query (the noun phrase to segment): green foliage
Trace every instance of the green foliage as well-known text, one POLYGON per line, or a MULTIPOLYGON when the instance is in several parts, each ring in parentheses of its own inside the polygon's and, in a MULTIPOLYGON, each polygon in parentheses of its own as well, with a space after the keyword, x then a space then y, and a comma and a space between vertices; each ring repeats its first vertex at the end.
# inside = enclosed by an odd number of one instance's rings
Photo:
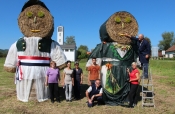
POLYGON ((67 36, 66 38, 66 42, 65 40, 64 44, 69 45, 75 45, 76 44, 75 40, 75 36, 67 36))
POLYGON ((28 18, 30 18, 34 15, 33 14, 32 12, 27 12, 27 14, 26 14, 28 18))
POLYGON ((88 51, 88 47, 84 45, 80 45, 78 49, 77 55, 78 59, 83 59, 88 58, 87 51, 88 51))
POLYGON ((162 38, 161 42, 160 40, 158 45, 159 49, 163 50, 167 50, 169 48, 173 45, 175 44, 175 37, 174 32, 164 32, 162 35, 163 40, 162 38))
POLYGON ((81 63, 85 63, 85 65, 83 66, 85 66, 87 61, 89 60, 87 59, 81 59, 80 61, 81 63))
POLYGON ((3 53, 1 51, 0 53, 0 57, 3 57, 3 53))
POLYGON ((115 21, 118 23, 122 22, 121 21, 120 17, 116 16, 118 17, 115 17, 115 21))
POLYGON ((6 57, 7 53, 8 53, 8 49, 3 49, 5 50, 1 49, 0 50, 0 57, 6 57))
MULTIPOLYGON (((148 38, 147 36, 144 37, 144 39, 148 41, 151 47, 150 48, 152 47, 150 38, 148 38)), ((152 50, 151 50, 152 51, 152 50)), ((152 53, 152 52, 151 52, 152 53)))
POLYGON ((145 39, 146 40, 148 41, 151 46, 151 41, 149 37, 146 36, 145 39))
POLYGON ((85 45, 80 45, 78 49, 79 50, 85 50, 87 52, 88 51, 88 47, 85 45))
POLYGON ((78 56, 79 61, 81 59, 87 58, 87 55, 85 51, 81 51, 81 54, 79 55, 78 56))
POLYGON ((38 17, 42 18, 43 17, 45 16, 44 12, 40 11, 38 13, 38 17))

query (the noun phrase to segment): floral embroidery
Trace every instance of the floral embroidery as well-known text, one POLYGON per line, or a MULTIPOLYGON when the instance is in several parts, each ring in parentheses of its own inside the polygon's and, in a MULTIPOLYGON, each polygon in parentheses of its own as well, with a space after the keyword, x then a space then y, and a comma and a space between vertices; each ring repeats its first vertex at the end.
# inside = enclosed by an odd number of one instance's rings
POLYGON ((125 60, 130 57, 133 53, 132 47, 130 47, 130 48, 124 57, 122 58, 116 50, 116 47, 114 45, 110 45, 110 47, 113 53, 114 53, 114 57, 115 57, 120 60, 125 60))
POLYGON ((131 49, 131 45, 126 45, 118 44, 114 44, 115 48, 121 48, 122 51, 129 50, 131 49))

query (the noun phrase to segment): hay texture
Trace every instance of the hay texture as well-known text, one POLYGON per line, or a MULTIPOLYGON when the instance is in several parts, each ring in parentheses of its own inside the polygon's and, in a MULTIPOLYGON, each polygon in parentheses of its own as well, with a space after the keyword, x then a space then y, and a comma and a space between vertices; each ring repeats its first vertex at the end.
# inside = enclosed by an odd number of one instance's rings
POLYGON ((16 72, 16 68, 12 67, 8 67, 4 66, 4 70, 11 73, 15 73, 16 72))
POLYGON ((65 63, 59 66, 56 67, 60 69, 58 70, 61 70, 67 67, 67 63, 65 63))
POLYGON ((118 43, 123 44, 130 44, 131 40, 128 38, 122 35, 126 33, 130 35, 135 36, 138 34, 138 24, 136 20, 133 15, 132 15, 129 13, 125 11, 119 11, 121 12, 117 12, 111 16, 108 20, 106 24, 106 28, 109 35, 112 40, 118 43))
POLYGON ((54 28, 54 24, 52 15, 51 16, 50 12, 43 7, 39 5, 33 5, 29 7, 28 7, 23 11, 20 13, 18 20, 18 24, 21 31, 24 35, 24 36, 29 37, 35 36, 36 37, 40 37, 45 38, 43 37, 48 37, 50 38, 52 36, 54 28))

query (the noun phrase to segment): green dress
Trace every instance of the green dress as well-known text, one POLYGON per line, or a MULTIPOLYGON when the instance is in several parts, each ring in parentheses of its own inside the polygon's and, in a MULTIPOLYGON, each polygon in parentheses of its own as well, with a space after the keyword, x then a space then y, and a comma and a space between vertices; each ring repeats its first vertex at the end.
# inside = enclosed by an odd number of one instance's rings
MULTIPOLYGON (((105 85, 103 88, 103 100, 104 100, 106 104, 113 105, 122 105, 126 99, 129 91, 130 91, 130 83, 127 81, 129 77, 127 72, 126 69, 131 67, 131 63, 135 61, 138 55, 137 46, 134 41, 131 43, 131 47, 130 48, 123 57, 121 57, 113 43, 111 43, 113 42, 104 44, 102 43, 97 45, 95 49, 92 52, 89 58, 89 59, 94 57, 99 58, 107 58, 116 59, 120 61, 111 61, 110 60, 110 64, 112 64, 112 68, 107 70, 106 76, 106 80, 105 85)), ((101 66, 106 65, 109 61, 102 61, 101 66)))

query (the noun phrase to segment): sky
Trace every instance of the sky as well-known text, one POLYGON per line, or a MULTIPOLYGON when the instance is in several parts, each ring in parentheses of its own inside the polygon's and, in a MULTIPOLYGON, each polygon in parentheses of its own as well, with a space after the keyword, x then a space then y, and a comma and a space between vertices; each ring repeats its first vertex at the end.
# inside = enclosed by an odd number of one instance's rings
MULTIPOLYGON (((77 48, 81 45, 86 45, 89 50, 93 49, 101 42, 99 34, 99 30, 101 25, 112 15, 116 12, 121 11, 126 11, 130 13, 135 17, 137 21, 139 26, 139 30, 138 34, 142 33, 143 34, 151 39, 152 46, 157 46, 162 38, 162 33, 167 32, 175 32, 175 0, 42 0, 49 9, 51 13, 54 18, 54 32, 52 38, 53 40, 57 40, 57 34, 56 29, 59 25, 64 26, 64 39, 68 36, 75 36, 75 40, 76 42, 77 48)), ((24 4, 28 0, 0 0, 0 40, 1 38, 0 45, 0 49, 9 49, 11 45, 21 37, 23 36, 18 26, 18 17, 24 4)))

